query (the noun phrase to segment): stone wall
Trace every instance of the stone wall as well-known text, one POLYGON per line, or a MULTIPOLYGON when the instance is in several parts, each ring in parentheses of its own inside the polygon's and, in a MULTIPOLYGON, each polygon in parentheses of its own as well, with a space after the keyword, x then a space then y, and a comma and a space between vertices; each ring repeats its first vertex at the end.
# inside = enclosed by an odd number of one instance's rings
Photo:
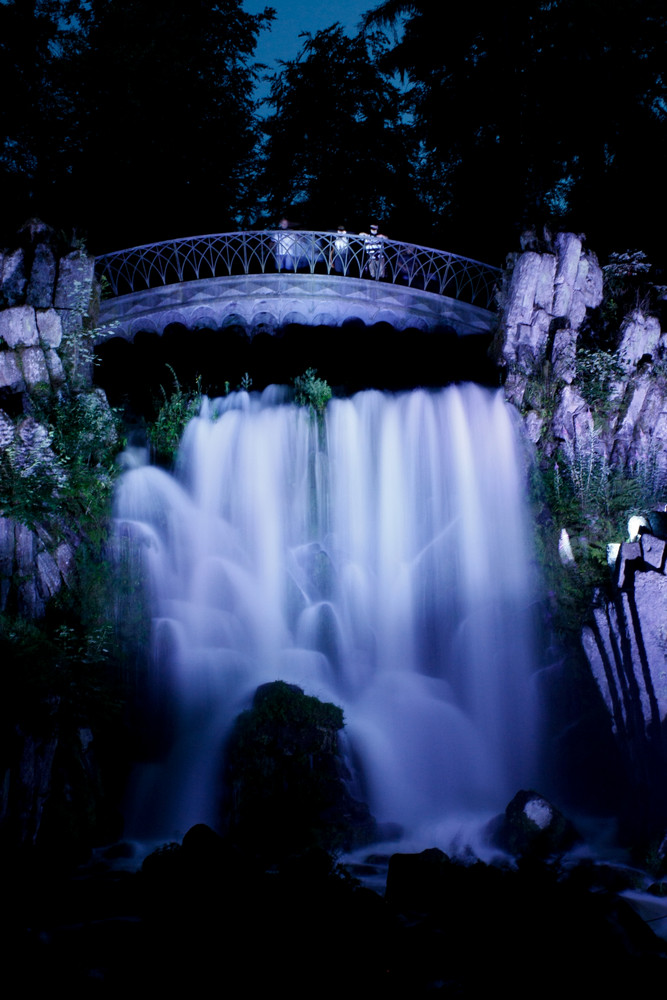
MULTIPOLYGON (((51 230, 38 223, 30 229, 24 246, 0 254, 0 453, 4 475, 21 477, 26 483, 38 475, 56 491, 66 473, 51 446, 51 430, 34 417, 45 399, 92 391, 90 357, 85 345, 85 330, 90 324, 97 293, 94 275, 94 259, 78 250, 59 254, 51 230)), ((55 527, 49 523, 27 525, 6 502, 0 510, 0 612, 9 609, 29 618, 42 616, 48 600, 72 580, 76 534, 65 524, 55 527)))

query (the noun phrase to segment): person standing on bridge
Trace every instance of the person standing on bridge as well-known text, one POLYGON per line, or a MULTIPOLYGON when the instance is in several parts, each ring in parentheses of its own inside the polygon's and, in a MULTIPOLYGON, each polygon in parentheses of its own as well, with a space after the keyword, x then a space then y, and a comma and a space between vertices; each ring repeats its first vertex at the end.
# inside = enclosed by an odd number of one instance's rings
POLYGON ((384 235, 379 233, 379 227, 377 223, 370 224, 370 233, 360 233, 359 235, 365 238, 365 250, 367 259, 365 267, 374 279, 379 280, 383 278, 385 274, 385 257, 383 247, 384 235))
POLYGON ((279 231, 273 233, 272 238, 275 244, 275 255, 276 267, 279 272, 284 270, 291 271, 296 271, 296 260, 294 252, 297 240, 293 234, 288 232, 290 224, 286 216, 284 216, 280 219, 279 226, 279 231))
POLYGON ((338 226, 336 235, 332 241, 329 256, 329 269, 333 268, 337 274, 342 275, 347 274, 348 262, 350 249, 349 246, 349 240, 344 226, 338 226))

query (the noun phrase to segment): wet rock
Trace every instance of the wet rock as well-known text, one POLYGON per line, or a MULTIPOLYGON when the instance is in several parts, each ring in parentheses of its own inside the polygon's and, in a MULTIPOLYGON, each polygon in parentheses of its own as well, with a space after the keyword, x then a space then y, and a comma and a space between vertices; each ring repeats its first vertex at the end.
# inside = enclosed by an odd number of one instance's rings
POLYGON ((339 752, 338 732, 343 726, 342 709, 306 695, 298 686, 278 681, 260 686, 256 692, 252 708, 239 716, 230 737, 227 749, 228 822, 231 839, 261 856, 277 858, 312 847, 347 849, 371 842, 376 834, 376 827, 367 807, 350 796, 345 781, 349 776, 339 752))
POLYGON ((507 807, 503 816, 493 821, 488 831, 494 843, 514 856, 526 856, 547 858, 555 854, 561 854, 571 849, 580 838, 573 824, 551 803, 533 790, 521 790, 512 800, 507 807))
POLYGON ((595 309, 602 303, 604 280, 602 270, 599 265, 596 255, 589 250, 581 256, 575 280, 575 291, 580 291, 583 296, 583 300, 587 308, 595 309))
POLYGON ((667 716, 667 577, 644 561, 642 551, 645 542, 654 552, 656 560, 664 564, 664 551, 659 540, 643 534, 641 542, 623 545, 620 552, 628 552, 619 569, 618 585, 621 590, 610 600, 604 601, 594 610, 594 623, 583 630, 582 641, 592 671, 610 715, 613 730, 626 744, 632 755, 637 754, 637 740, 652 739, 667 716))
POLYGON ((31 577, 18 585, 17 603, 19 614, 25 618, 30 619, 37 619, 43 617, 45 610, 45 604, 38 592, 35 577, 31 577))
POLYGON ((24 417, 17 426, 17 441, 14 462, 15 467, 20 470, 23 476, 31 476, 39 467, 45 467, 55 473, 57 465, 56 458, 50 446, 51 439, 48 430, 32 417, 24 417))
POLYGON ((53 768, 58 744, 57 735, 40 739, 24 734, 20 734, 22 751, 18 769, 18 780, 14 783, 18 790, 18 801, 13 803, 13 813, 20 817, 21 829, 19 835, 19 842, 24 845, 35 846, 52 785, 53 768))
POLYGON ((516 352, 517 334, 517 326, 522 325, 530 325, 532 320, 536 291, 542 265, 540 255, 533 252, 527 252, 520 257, 514 269, 508 295, 508 304, 505 317, 506 331, 506 348, 505 355, 508 361, 513 360, 516 352))
POLYGON ((641 544, 637 541, 623 543, 620 547, 619 555, 616 563, 617 571, 617 581, 619 588, 623 588, 632 576, 642 560, 641 544))

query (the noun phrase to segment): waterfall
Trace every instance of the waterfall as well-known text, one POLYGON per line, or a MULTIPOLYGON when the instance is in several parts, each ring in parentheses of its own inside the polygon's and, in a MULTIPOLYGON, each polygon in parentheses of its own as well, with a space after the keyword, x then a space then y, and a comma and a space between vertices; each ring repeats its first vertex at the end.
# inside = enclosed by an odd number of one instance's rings
POLYGON ((139 830, 160 833, 185 830, 196 821, 216 822, 216 785, 224 736, 259 684, 279 679, 298 684, 305 692, 344 707, 346 749, 372 813, 381 821, 395 821, 410 829, 449 815, 499 809, 533 773, 536 725, 530 685, 534 662, 530 608, 534 592, 529 521, 524 507, 522 463, 511 413, 499 393, 468 385, 393 395, 371 391, 331 401, 322 420, 285 400, 285 391, 272 386, 261 394, 238 393, 205 403, 184 433, 176 475, 148 465, 124 473, 115 502, 118 530, 131 533, 141 551, 151 605, 154 683, 161 686, 173 710, 169 759, 144 770, 136 795, 146 814, 137 821, 139 830))

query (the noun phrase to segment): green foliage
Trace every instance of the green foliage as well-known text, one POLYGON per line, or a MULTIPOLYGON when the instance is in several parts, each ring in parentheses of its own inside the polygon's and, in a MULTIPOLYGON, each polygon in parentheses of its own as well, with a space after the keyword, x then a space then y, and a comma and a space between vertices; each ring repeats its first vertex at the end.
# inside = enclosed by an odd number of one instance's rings
POLYGON ((336 732, 344 727, 344 714, 341 708, 331 703, 326 703, 306 694, 300 689, 283 681, 276 681, 258 689, 253 708, 240 714, 235 725, 234 753, 239 755, 239 765, 247 760, 247 754, 255 742, 264 745, 275 739, 283 745, 289 743, 295 753, 298 745, 299 752, 308 755, 322 746, 322 733, 326 731, 336 732))
POLYGON ((28 214, 31 200, 39 202, 40 210, 63 224, 74 219, 97 231, 113 232, 112 242, 133 227, 151 239, 164 224, 164 204, 170 204, 171 225, 182 232, 204 229, 213 201, 223 228, 232 222, 247 193, 247 178, 257 134, 253 93, 256 69, 252 61, 258 37, 275 16, 270 8, 251 15, 240 0, 219 0, 215 4, 169 0, 157 6, 148 0, 125 0, 121 4, 84 0, 42 0, 38 3, 4 0, 0 5, 0 82, 12 98, 0 110, 0 174, 8 210, 17 212, 16 225, 28 214), (112 163, 107 155, 110 134, 124 135, 112 163), (89 192, 94 184, 105 197, 91 200, 89 192))
POLYGON ((333 850, 350 843, 355 836, 354 823, 360 808, 365 823, 373 824, 369 814, 349 797, 342 780, 345 771, 340 760, 337 734, 344 724, 343 712, 339 707, 304 694, 300 688, 280 680, 258 687, 252 708, 242 713, 236 721, 227 746, 227 774, 231 792, 230 823, 232 834, 248 849, 279 857, 313 846, 333 850), (272 829, 269 842, 264 834, 267 828, 272 829))
POLYGON ((608 413, 611 406, 610 397, 610 390, 614 382, 619 380, 624 374, 624 368, 614 353, 605 350, 580 348, 577 352, 576 361, 576 368, 577 386, 583 396, 597 415, 603 416, 608 413))
POLYGON ((57 533, 75 524, 86 537, 104 538, 116 470, 114 459, 122 444, 117 413, 109 408, 104 397, 99 392, 70 393, 64 391, 58 394, 49 391, 39 398, 34 394, 32 402, 35 419, 38 423, 24 443, 15 436, 11 444, 0 451, 0 503, 5 513, 30 526, 44 522, 57 533))
POLYGON ((112 626, 106 622, 87 625, 67 612, 53 610, 45 621, 37 623, 0 614, 0 650, 5 671, 5 691, 0 718, 5 723, 14 725, 18 722, 36 735, 48 736, 53 732, 66 730, 73 732, 82 726, 107 723, 118 715, 121 705, 120 691, 113 679, 114 640, 112 626))
POLYGON ((183 432, 188 422, 198 413, 201 403, 201 379, 197 379, 195 391, 186 391, 182 389, 173 367, 167 365, 173 376, 173 389, 169 396, 161 385, 163 401, 159 409, 156 420, 148 427, 148 436, 158 461, 168 464, 172 464, 177 454, 183 432))
POLYGON ((641 302, 646 305, 648 301, 649 288, 646 282, 646 276, 653 266, 647 261, 647 256, 643 251, 636 251, 614 252, 610 254, 608 263, 603 267, 604 283, 604 294, 601 306, 601 316, 603 325, 617 329, 622 319, 631 309, 639 307, 641 302))
POLYGON ((553 221, 561 227, 595 226, 601 241, 636 236, 638 226, 659 246, 651 231, 667 162, 664 61, 667 20, 658 0, 615 0, 606 4, 601 18, 599 0, 558 0, 554 2, 499 4, 490 0, 457 8, 457 15, 442 32, 440 5, 429 0, 385 0, 366 15, 366 24, 393 27, 396 36, 383 67, 399 72, 411 87, 409 98, 414 123, 423 151, 419 167, 439 228, 455 240, 473 231, 480 234, 492 217, 497 233, 511 232, 519 221, 553 221), (657 160, 650 163, 635 154, 638 147, 662 150, 657 160), (593 121, 581 94, 594 95, 598 112, 593 121), (564 86, 552 87, 556 75, 564 86))
POLYGON ((590 616, 594 591, 607 592, 610 582, 610 571, 607 562, 607 544, 624 540, 627 534, 627 521, 632 514, 643 513, 654 503, 662 484, 657 458, 633 470, 619 471, 610 465, 601 446, 599 431, 593 431, 575 446, 569 442, 561 447, 556 460, 532 472, 531 493, 535 516, 538 555, 548 592, 554 595, 553 612, 555 629, 563 636, 578 639, 583 622, 590 616), (575 561, 574 565, 563 565, 559 557, 558 544, 562 528, 567 531, 575 561))
POLYGON ((316 414, 322 414, 332 396, 331 388, 326 381, 317 377, 317 368, 308 368, 303 375, 295 377, 293 381, 296 403, 301 406, 309 406, 316 414))

